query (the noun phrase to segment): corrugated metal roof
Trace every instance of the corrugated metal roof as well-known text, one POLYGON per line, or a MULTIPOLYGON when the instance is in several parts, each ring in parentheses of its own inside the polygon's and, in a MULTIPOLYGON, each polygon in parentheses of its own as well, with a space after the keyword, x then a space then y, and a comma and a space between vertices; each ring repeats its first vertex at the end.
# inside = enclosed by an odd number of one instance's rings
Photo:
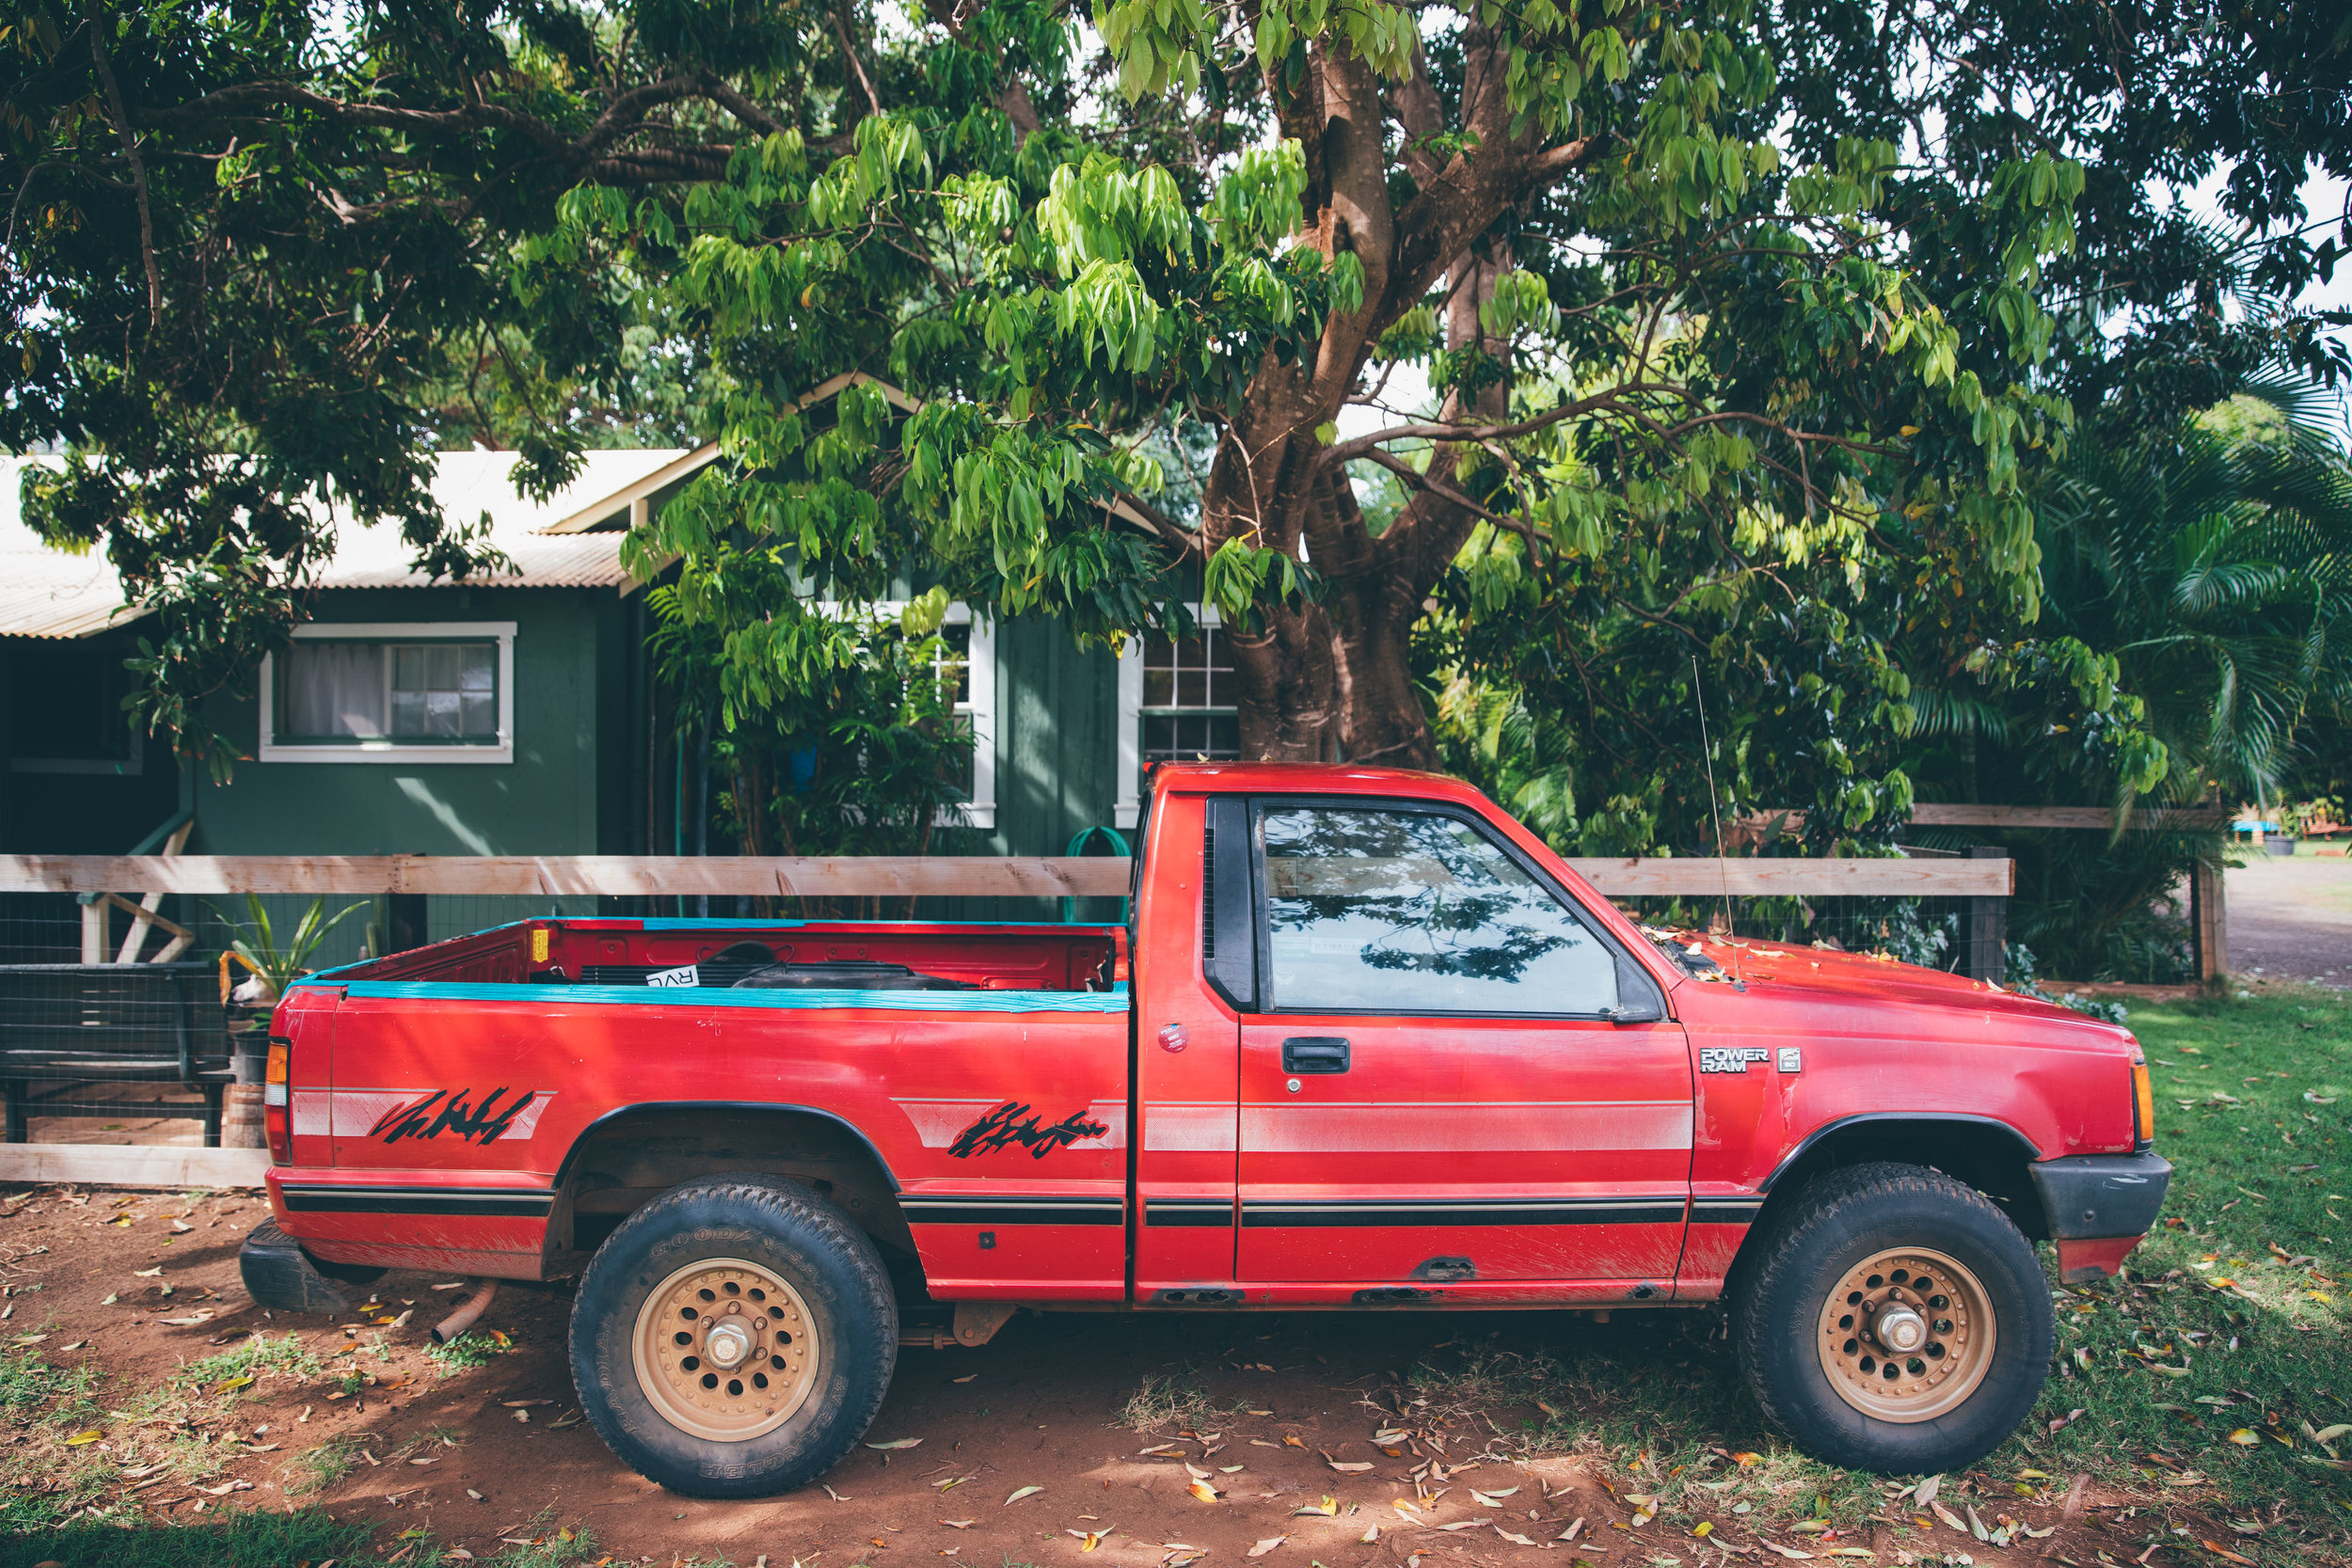
MULTIPOLYGON (((438 454, 431 490, 452 524, 490 520, 489 542, 513 560, 516 572, 470 577, 468 586, 520 588, 628 587, 632 579, 619 562, 620 532, 549 534, 548 526, 591 512, 606 498, 623 494, 687 454, 676 449, 589 451, 575 482, 543 504, 516 496, 508 476, 516 460, 513 453, 477 451, 438 454)), ((22 518, 20 473, 28 463, 56 467, 57 458, 0 458, 0 636, 71 638, 87 636, 146 613, 137 607, 125 608, 118 574, 100 551, 78 557, 48 547, 22 518)), ((419 588, 437 585, 408 566, 412 552, 393 526, 356 527, 346 522, 339 530, 336 553, 314 578, 320 588, 419 588)))

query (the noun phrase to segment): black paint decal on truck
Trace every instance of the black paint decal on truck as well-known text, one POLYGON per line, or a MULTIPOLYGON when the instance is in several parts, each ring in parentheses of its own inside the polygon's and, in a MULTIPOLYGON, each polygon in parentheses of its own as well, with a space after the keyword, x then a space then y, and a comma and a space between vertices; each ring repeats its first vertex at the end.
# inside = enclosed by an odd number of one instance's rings
POLYGON ((1083 1139, 1105 1135, 1110 1130, 1080 1110, 1049 1126, 1041 1126, 1029 1104, 1009 1100, 979 1117, 958 1135, 949 1151, 957 1159, 999 1150, 1017 1144, 1027 1148, 1032 1158, 1041 1159, 1053 1150, 1083 1139))
POLYGON ((445 1131, 454 1132, 462 1140, 486 1145, 493 1143, 506 1131, 517 1115, 538 1098, 538 1091, 531 1091, 501 1109, 497 1102, 510 1091, 502 1086, 494 1090, 476 1106, 469 1106, 470 1089, 456 1091, 437 1090, 411 1103, 395 1107, 380 1117, 369 1132, 389 1145, 408 1136, 430 1142, 445 1131))

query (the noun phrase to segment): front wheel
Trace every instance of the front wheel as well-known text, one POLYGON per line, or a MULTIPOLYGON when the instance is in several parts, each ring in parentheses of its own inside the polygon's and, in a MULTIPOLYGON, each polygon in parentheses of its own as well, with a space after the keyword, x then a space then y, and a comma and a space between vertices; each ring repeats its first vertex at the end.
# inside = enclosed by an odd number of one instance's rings
POLYGON ((778 1179, 737 1174, 699 1180, 671 1190, 633 1212, 597 1250, 580 1282, 571 1324, 570 1357, 582 1409, 616 1455, 649 1479, 679 1494, 723 1499, 771 1495, 807 1482, 834 1465, 861 1436, 879 1407, 893 1371, 898 1339, 897 1308, 884 1267, 869 1238, 834 1206, 803 1187, 778 1179))
POLYGON ((2055 1332, 2046 1282, 2031 1245, 2007 1216, 1980 1194, 1943 1174, 1916 1166, 1882 1162, 1832 1171, 1797 1193, 1768 1232, 1734 1300, 1736 1343, 1749 1382, 1767 1417, 1805 1450, 1829 1463, 1886 1473, 1931 1473, 1965 1467, 1997 1447, 2030 1412, 2046 1375, 2055 1332))

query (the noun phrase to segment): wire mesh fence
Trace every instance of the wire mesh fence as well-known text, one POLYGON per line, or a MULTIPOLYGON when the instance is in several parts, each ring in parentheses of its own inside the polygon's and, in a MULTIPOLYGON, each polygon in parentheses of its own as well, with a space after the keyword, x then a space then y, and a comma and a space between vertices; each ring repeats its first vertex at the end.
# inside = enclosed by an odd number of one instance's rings
POLYGON ((154 1131, 157 1124, 197 1120, 206 1146, 218 1146, 223 1096, 234 1077, 229 1022, 208 965, 198 961, 122 965, 0 964, 0 1100, 5 1100, 6 1138, 9 1143, 79 1141, 87 1123, 103 1132, 154 1131))

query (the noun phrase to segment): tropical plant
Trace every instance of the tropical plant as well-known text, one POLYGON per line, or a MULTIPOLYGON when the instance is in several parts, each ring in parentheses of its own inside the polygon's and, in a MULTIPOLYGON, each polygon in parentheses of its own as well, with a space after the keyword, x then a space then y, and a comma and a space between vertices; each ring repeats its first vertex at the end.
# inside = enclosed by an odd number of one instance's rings
POLYGON ((2165 791, 2176 802, 2214 796, 2230 804, 2277 800, 2293 761, 2293 736, 2314 703, 2338 706, 2352 697, 2352 468, 2316 388, 2262 379, 2206 416, 2177 430, 2080 444, 2043 500, 2044 572, 2052 620, 2085 641, 2116 652, 2123 683, 2149 704, 2149 725, 2177 758, 2165 791))
POLYGON ((266 989, 268 994, 254 1001, 274 1002, 294 979, 310 971, 310 959, 334 927, 352 914, 370 906, 368 901, 356 902, 330 918, 325 915, 325 896, 313 899, 283 944, 279 943, 268 909, 259 895, 246 894, 247 920, 242 923, 233 922, 215 906, 214 914, 233 929, 229 948, 266 989))
MULTIPOLYGON (((961 654, 944 636, 945 593, 935 589, 912 599, 896 617, 844 612, 810 602, 794 591, 789 571, 769 560, 776 574, 761 589, 772 610, 756 629, 767 640, 757 663, 731 657, 712 618, 690 616, 687 606, 694 593, 722 591, 691 562, 680 583, 653 590, 655 666, 686 734, 707 737, 711 784, 699 786, 721 815, 720 832, 740 853, 755 855, 927 855, 968 803, 975 738, 970 721, 956 712, 957 691, 966 677, 961 654), (742 678, 754 666, 767 673, 760 681, 742 678)), ((729 586, 740 585, 762 562, 735 561, 729 586)))

